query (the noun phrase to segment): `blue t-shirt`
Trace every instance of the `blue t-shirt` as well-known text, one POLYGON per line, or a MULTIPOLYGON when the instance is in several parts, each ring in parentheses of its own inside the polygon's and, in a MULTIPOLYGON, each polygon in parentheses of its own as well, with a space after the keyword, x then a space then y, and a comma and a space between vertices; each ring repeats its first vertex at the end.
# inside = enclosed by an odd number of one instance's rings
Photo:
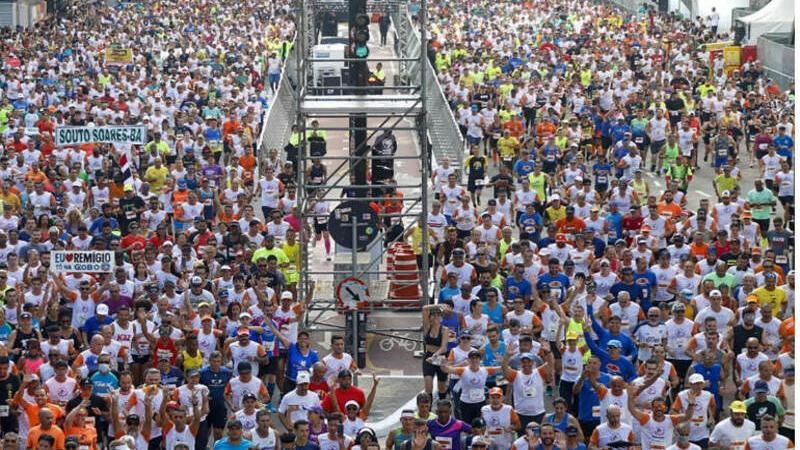
MULTIPOLYGON (((497 350, 492 349, 490 343, 485 344, 484 349, 484 354, 482 362, 482 365, 486 367, 500 366, 506 353, 506 347, 505 342, 501 340, 499 343, 497 350)), ((487 378, 487 382, 496 382, 496 375, 489 375, 487 378)))
POLYGON ((592 166, 592 171, 594 178, 594 184, 597 185, 606 186, 610 183, 609 179, 611 171, 611 165, 607 163, 604 164, 596 163, 592 166))
POLYGON ((93 387, 93 393, 100 395, 109 394, 112 389, 117 389, 119 386, 118 378, 111 372, 103 374, 99 371, 90 376, 93 387))
POLYGON ((617 240, 621 238, 623 229, 622 228, 622 215, 618 212, 616 213, 611 213, 606 216, 606 219, 608 223, 608 241, 609 245, 613 245, 617 240))
POLYGON ((8 338, 13 329, 10 324, 6 322, 1 326, 0 327, 0 341, 8 341, 8 338))
POLYGON ((451 297, 456 296, 460 294, 460 287, 452 287, 446 286, 441 289, 439 295, 439 301, 440 303, 451 298, 451 297))
POLYGON ((162 386, 163 385, 173 385, 177 386, 183 384, 184 376, 182 372, 178 369, 176 367, 172 367, 167 373, 160 372, 162 386))
POLYGON ((584 332, 585 341, 594 356, 597 356, 601 362, 601 366, 600 370, 611 375, 617 375, 621 377, 626 381, 632 381, 637 375, 632 363, 622 355, 616 360, 611 358, 605 347, 601 349, 592 339, 588 332, 584 332))
MULTIPOLYGON (((278 350, 277 337, 268 326, 265 322, 263 325, 264 332, 258 336, 257 341, 264 345, 265 349, 271 348, 274 350, 271 352, 267 352, 268 356, 272 357, 278 355, 278 350)), ((280 328, 280 325, 273 321, 276 328, 280 328)))
MULTIPOLYGON (((461 332, 461 325, 459 321, 459 317, 457 313, 453 313, 448 317, 442 317, 442 325, 446 327, 449 330, 453 332, 456 336, 460 336, 461 332)), ((449 350, 457 346, 457 342, 448 342, 448 350, 449 350)))
POLYGON ((310 371, 313 364, 319 361, 318 353, 312 349, 309 350, 307 355, 303 355, 300 351, 296 343, 292 343, 288 350, 288 364, 286 377, 292 381, 296 380, 297 372, 304 371, 310 371))
MULTIPOLYGON (((593 415, 593 410, 595 407, 599 407, 600 403, 598 395, 588 380, 583 382, 583 384, 579 393, 579 402, 578 421, 594 421, 601 422, 601 417, 593 415)), ((610 387, 611 376, 602 372, 599 375, 597 382, 607 387, 610 387)))
MULTIPOLYGON (((622 354, 632 361, 638 356, 638 348, 636 344, 630 336, 621 331, 616 335, 612 335, 611 332, 604 328, 599 321, 592 320, 591 323, 592 329, 598 337, 598 346, 602 348, 606 348, 609 341, 613 339, 619 341, 622 345, 622 354)), ((587 316, 591 318, 594 314, 592 305, 587 305, 587 316)))
POLYGON ((621 291, 626 291, 630 294, 630 298, 632 302, 641 304, 644 297, 640 285, 634 281, 634 283, 630 284, 626 284, 622 282, 618 282, 612 285, 610 292, 616 300, 621 291))
POLYGON ((221 367, 219 372, 213 372, 209 366, 200 371, 200 383, 208 387, 209 389, 209 400, 216 404, 225 404, 216 402, 224 402, 224 392, 225 388, 232 377, 233 376, 231 370, 225 367, 221 367))
POLYGON ((534 162, 530 160, 526 161, 521 159, 514 164, 513 171, 517 178, 524 178, 528 176, 534 169, 534 162))
POLYGON ((118 230, 119 226, 118 222, 115 217, 106 218, 102 216, 94 220, 88 231, 94 236, 99 235, 102 231, 102 226, 105 221, 109 221, 113 230, 118 230))
POLYGON ((518 282, 512 275, 506 279, 506 285, 507 295, 506 299, 509 303, 519 297, 532 296, 532 285, 527 279, 523 278, 518 282))
POLYGON ((642 309, 646 311, 650 307, 649 303, 656 286, 656 275, 649 268, 643 272, 633 272, 633 281, 638 286, 642 294, 642 309), (644 303, 648 304, 646 309, 644 303))
POLYGON ((93 316, 86 320, 81 330, 87 334, 87 339, 90 340, 95 334, 99 333, 101 326, 112 324, 113 320, 110 316, 105 316, 104 320, 100 321, 97 316, 93 316))
POLYGON ((790 136, 786 135, 782 136, 778 135, 773 138, 772 141, 778 151, 783 150, 790 150, 793 146, 793 140, 790 136))
POLYGON ((528 235, 529 240, 535 241, 539 240, 541 230, 543 223, 541 215, 537 212, 530 214, 523 212, 519 218, 519 225, 528 235))
POLYGON ((243 439, 237 444, 232 444, 227 436, 222 439, 215 442, 213 449, 216 450, 248 450, 254 445, 251 441, 243 439))
POLYGON ((631 131, 630 127, 624 123, 620 125, 618 123, 610 126, 610 132, 613 144, 623 139, 624 134, 631 131))
POLYGON ((537 290, 541 290, 543 286, 548 285, 552 291, 555 290, 559 290, 560 294, 559 298, 559 302, 563 302, 565 297, 566 290, 570 287, 570 282, 568 277, 564 274, 560 273, 552 275, 548 272, 539 276, 539 279, 537 283, 537 290))

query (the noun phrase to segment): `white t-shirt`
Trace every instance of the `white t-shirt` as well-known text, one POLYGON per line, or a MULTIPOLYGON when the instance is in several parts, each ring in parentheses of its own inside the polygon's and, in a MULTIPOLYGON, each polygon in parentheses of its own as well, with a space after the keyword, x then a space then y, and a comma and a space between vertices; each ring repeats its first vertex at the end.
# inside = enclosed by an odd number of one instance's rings
POLYGON ((308 420, 307 415, 308 410, 315 406, 320 406, 321 402, 317 393, 309 391, 303 396, 299 395, 295 389, 282 397, 278 410, 281 414, 285 414, 291 410, 289 417, 293 424, 299 420, 308 420))
POLYGON ((722 448, 733 450, 743 450, 746 442, 755 432, 755 424, 746 418, 744 419, 744 423, 739 427, 734 426, 729 417, 719 422, 714 428, 710 436, 710 442, 717 445, 722 448))

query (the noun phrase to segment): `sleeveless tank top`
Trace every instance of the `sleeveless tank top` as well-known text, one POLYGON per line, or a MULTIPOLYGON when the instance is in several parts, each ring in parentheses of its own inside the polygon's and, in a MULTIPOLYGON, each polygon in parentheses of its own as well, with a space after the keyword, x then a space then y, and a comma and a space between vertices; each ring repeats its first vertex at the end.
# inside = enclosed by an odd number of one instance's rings
POLYGON ((272 450, 276 449, 278 441, 276 434, 274 430, 270 429, 267 437, 260 437, 255 429, 254 431, 253 429, 251 442, 253 443, 253 447, 259 450, 272 450))
POLYGON ((394 440, 393 439, 394 444, 393 447, 399 449, 404 442, 413 439, 413 433, 409 434, 403 434, 401 429, 403 428, 399 427, 393 431, 395 431, 394 440))
POLYGON ((482 312, 487 315, 488 315, 491 321, 496 324, 501 324, 505 321, 502 312, 502 305, 499 303, 496 304, 494 308, 490 310, 488 304, 484 304, 482 312))
POLYGON ((557 422, 554 421, 555 417, 555 414, 549 414, 546 419, 546 423, 551 424, 557 430, 562 432, 566 432, 566 429, 569 423, 569 415, 565 414, 561 421, 557 422))
POLYGON ((38 339, 34 330, 28 333, 23 332, 21 329, 17 329, 17 334, 16 332, 15 340, 12 346, 12 349, 23 349, 27 341, 31 339, 38 339))
POLYGON ((192 356, 184 349, 181 353, 183 361, 183 369, 185 372, 194 369, 200 369, 203 364, 203 355, 198 349, 196 356, 192 356))
MULTIPOLYGON (((424 340, 426 348, 429 346, 433 347, 437 347, 437 348, 441 346, 443 341, 443 329, 441 325, 438 332, 437 336, 430 336, 430 329, 426 334, 425 332, 424 340)), ((429 357, 433 353, 426 350, 426 355, 427 353, 429 357)))

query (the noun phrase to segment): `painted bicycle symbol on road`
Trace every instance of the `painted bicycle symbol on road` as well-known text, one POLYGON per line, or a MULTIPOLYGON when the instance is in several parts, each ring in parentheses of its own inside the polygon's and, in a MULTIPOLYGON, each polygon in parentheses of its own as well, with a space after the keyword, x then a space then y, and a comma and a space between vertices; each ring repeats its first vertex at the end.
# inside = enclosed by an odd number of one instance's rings
POLYGON ((407 352, 414 352, 422 349, 421 343, 416 340, 415 334, 409 333, 396 333, 395 336, 382 336, 378 343, 378 346, 381 351, 388 352, 395 350, 396 348, 407 352))

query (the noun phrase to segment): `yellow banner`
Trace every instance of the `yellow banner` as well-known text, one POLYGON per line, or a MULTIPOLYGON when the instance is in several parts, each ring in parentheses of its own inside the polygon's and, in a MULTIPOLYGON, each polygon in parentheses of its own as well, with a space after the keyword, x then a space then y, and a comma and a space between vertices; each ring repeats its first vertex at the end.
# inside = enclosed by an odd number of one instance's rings
POLYGON ((723 49, 724 71, 725 69, 726 74, 730 74, 734 70, 741 68, 741 47, 737 46, 731 46, 723 49))
POLYGON ((105 64, 110 65, 124 65, 129 64, 133 62, 133 54, 132 49, 110 47, 105 49, 105 64))

